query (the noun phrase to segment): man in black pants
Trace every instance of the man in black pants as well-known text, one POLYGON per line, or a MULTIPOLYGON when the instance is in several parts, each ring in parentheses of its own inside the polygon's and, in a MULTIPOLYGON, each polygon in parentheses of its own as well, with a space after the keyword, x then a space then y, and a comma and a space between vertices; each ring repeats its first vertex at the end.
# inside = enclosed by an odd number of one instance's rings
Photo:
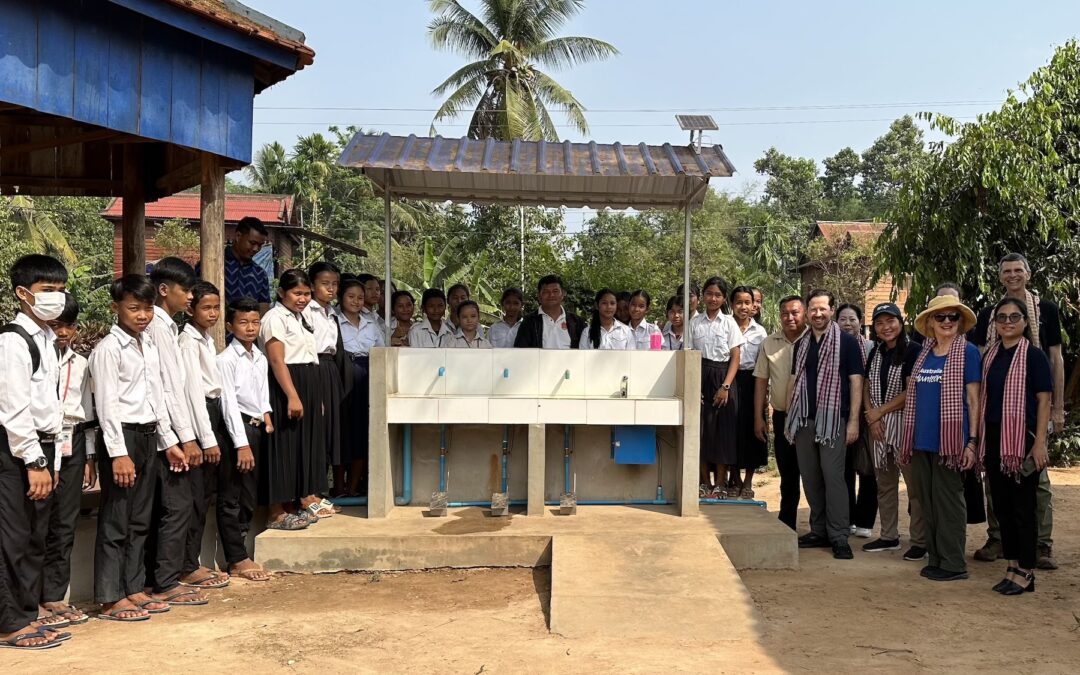
POLYGON ((805 307, 800 296, 787 296, 780 301, 781 329, 768 336, 762 345, 754 371, 756 380, 755 393, 755 433, 760 440, 766 441, 767 398, 771 401, 775 459, 780 476, 780 501, 779 520, 795 531, 800 497, 800 473, 794 445, 787 440, 784 434, 787 407, 792 377, 792 357, 793 345, 806 332, 805 307))

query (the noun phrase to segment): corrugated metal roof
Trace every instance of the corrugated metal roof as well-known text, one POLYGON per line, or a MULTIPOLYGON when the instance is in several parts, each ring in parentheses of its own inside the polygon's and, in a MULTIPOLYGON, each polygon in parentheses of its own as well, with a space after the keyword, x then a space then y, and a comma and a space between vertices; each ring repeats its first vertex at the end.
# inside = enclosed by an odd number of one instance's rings
POLYGON ((634 208, 677 208, 700 206, 710 177, 730 177, 735 170, 720 146, 704 146, 699 153, 686 146, 639 144, 635 145, 532 141, 504 141, 457 138, 356 134, 342 154, 338 164, 359 169, 381 188, 389 186, 394 196, 438 201, 493 202, 548 206, 634 208))

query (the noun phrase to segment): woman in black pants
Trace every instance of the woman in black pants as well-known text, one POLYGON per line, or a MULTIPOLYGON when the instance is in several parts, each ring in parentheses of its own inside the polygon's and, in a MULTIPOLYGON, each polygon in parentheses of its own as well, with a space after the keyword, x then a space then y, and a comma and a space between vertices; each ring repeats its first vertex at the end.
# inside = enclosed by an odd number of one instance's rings
POLYGON ((1051 403, 1052 381, 1049 361, 1043 351, 1030 345, 1031 330, 1026 304, 1012 298, 1005 298, 997 304, 992 314, 999 339, 992 344, 984 360, 984 383, 981 400, 983 427, 981 448, 995 508, 1000 522, 1003 551, 1008 565, 1004 579, 993 588, 1003 595, 1019 595, 1035 589, 1034 572, 1037 556, 1038 526, 1036 512, 1036 490, 1040 473, 1048 463, 1046 440, 1051 403))

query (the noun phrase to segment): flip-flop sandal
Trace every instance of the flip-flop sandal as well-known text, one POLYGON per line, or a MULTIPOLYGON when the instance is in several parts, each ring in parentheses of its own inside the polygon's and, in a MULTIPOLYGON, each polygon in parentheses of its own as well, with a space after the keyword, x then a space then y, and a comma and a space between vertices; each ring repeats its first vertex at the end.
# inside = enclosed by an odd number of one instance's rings
POLYGON ((220 589, 229 586, 229 581, 227 577, 223 578, 211 571, 208 576, 204 576, 193 582, 185 582, 181 581, 179 585, 191 588, 208 589, 220 589))
POLYGON ((66 605, 64 609, 58 610, 50 610, 53 614, 62 616, 68 620, 72 626, 81 625, 89 622, 90 616, 78 609, 72 605, 66 605))
POLYGON ((146 621, 151 618, 149 614, 143 615, 139 615, 132 617, 120 617, 119 614, 125 612, 136 611, 131 608, 114 608, 109 611, 103 611, 97 614, 97 618, 101 620, 124 622, 137 622, 146 621))
POLYGON ((137 604, 137 607, 146 611, 151 615, 167 613, 170 608, 168 607, 153 609, 149 609, 148 605, 155 604, 169 604, 164 600, 160 600, 152 598, 137 604))
POLYGON ((50 637, 40 630, 34 632, 18 635, 14 635, 5 640, 0 641, 0 648, 31 651, 51 649, 60 646, 61 641, 55 640, 39 645, 26 645, 20 646, 18 643, 25 640, 42 639, 47 639, 50 637))
POLYGON ((335 515, 333 509, 325 507, 319 502, 314 502, 304 509, 308 514, 316 516, 317 519, 329 518, 335 515))
POLYGON ((267 529, 273 529, 287 531, 297 531, 305 529, 309 526, 309 522, 305 519, 300 518, 295 514, 286 514, 282 519, 267 523, 267 529))
POLYGON ((233 573, 233 576, 237 576, 248 581, 257 582, 267 582, 273 578, 273 573, 267 571, 261 568, 254 568, 233 573), (266 575, 262 577, 252 577, 252 574, 266 575))
POLYGON ((42 632, 46 633, 47 637, 52 637, 54 642, 59 643, 69 641, 72 637, 71 632, 50 630, 46 628, 41 628, 42 632))
POLYGON ((318 504, 323 508, 327 508, 331 510, 334 514, 338 514, 342 512, 342 507, 336 504, 325 498, 323 498, 318 504))
POLYGON ((41 627, 50 629, 55 631, 56 630, 69 627, 72 624, 70 620, 54 612, 50 612, 47 616, 39 616, 36 620, 41 627))
POLYGON ((160 601, 172 606, 203 606, 208 604, 209 600, 205 598, 192 601, 182 601, 177 599, 189 596, 195 596, 199 593, 196 591, 179 591, 168 596, 160 601))

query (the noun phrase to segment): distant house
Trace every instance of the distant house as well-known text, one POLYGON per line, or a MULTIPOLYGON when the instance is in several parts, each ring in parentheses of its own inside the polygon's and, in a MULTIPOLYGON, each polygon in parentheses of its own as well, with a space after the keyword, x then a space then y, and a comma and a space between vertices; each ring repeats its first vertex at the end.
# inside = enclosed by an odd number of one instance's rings
MULTIPOLYGON (((886 227, 886 223, 859 221, 840 222, 834 221, 816 221, 811 237, 811 241, 821 238, 832 244, 840 244, 844 242, 871 243, 876 242, 886 227)), ((871 288, 866 291, 861 303, 864 308, 864 322, 869 325, 873 308, 879 303, 893 301, 902 308, 908 297, 908 285, 903 282, 898 284, 891 274, 886 274, 871 288)), ((801 283, 804 293, 823 285, 824 270, 818 261, 804 259, 800 266, 801 283)))

